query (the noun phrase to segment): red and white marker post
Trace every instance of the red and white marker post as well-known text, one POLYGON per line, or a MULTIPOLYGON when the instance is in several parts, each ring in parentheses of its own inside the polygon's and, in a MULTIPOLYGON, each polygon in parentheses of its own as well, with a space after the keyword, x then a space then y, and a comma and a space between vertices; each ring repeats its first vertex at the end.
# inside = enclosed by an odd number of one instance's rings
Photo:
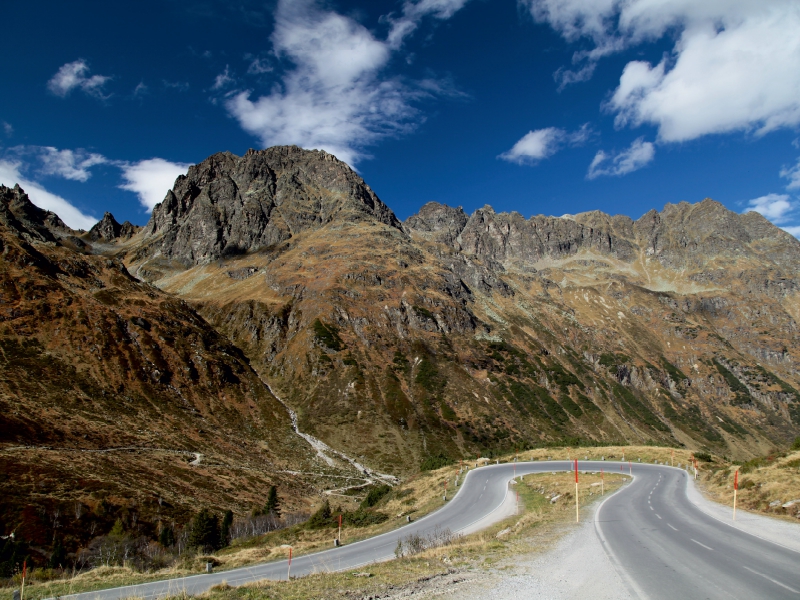
POLYGON ((674 466, 674 453, 675 453, 674 449, 672 449, 671 456, 671 466, 675 467, 674 466))
POLYGON ((601 496, 604 495, 604 472, 602 467, 601 470, 601 496))
POLYGON ((338 518, 338 536, 339 544, 341 544, 342 534, 342 514, 340 514, 338 518))
POLYGON ((444 483, 444 501, 448 500, 447 499, 447 484, 448 482, 446 478, 443 483, 444 483))
POLYGON ((738 468, 735 472, 734 485, 733 509, 733 519, 735 522, 736 516, 737 493, 738 491, 738 475, 739 471, 738 468))
POLYGON ((290 575, 292 558, 292 547, 289 547, 288 567, 287 576, 287 581, 291 580, 290 579, 290 575))
POLYGON ((25 560, 23 563, 22 577, 21 592, 20 596, 21 600, 24 600, 24 590, 26 575, 26 565, 27 561, 25 560))
POLYGON ((578 489, 578 461, 576 458, 574 462, 575 476, 575 488, 576 510, 576 523, 579 522, 579 512, 578 489))
POLYGON ((632 462, 629 461, 629 473, 632 477, 632 462))

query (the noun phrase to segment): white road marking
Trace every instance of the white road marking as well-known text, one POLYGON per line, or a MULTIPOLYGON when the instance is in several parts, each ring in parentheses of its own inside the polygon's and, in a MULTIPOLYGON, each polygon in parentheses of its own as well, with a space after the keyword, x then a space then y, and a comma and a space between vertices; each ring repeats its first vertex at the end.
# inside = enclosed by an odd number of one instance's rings
POLYGON ((742 565, 745 569, 770 581, 796 594, 800 594, 800 591, 794 589, 768 576, 749 568, 749 567, 742 565))
POLYGON ((678 531, 675 527, 670 524, 667 524, 669 527, 675 531, 678 531))
POLYGON ((713 548, 711 548, 691 538, 690 539, 691 541, 709 550, 713 551, 713 548))
POLYGON ((656 513, 655 517, 656 515, 661 521, 662 517, 656 513))
POLYGON ((652 506, 650 506, 650 510, 654 510, 652 506))

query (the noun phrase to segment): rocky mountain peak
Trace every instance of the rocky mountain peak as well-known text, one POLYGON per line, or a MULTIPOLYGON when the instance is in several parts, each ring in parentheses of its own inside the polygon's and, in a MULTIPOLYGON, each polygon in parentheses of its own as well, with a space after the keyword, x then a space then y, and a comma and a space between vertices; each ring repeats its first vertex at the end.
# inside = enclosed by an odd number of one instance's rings
POLYGON ((459 235, 466 225, 468 218, 462 207, 453 208, 436 202, 428 202, 420 209, 418 213, 408 218, 405 223, 406 227, 428 240, 445 244, 449 246, 454 246, 459 235))
POLYGON ((90 229, 89 236, 92 241, 103 241, 108 242, 120 239, 128 239, 140 229, 127 221, 122 224, 118 223, 114 217, 110 212, 105 212, 103 218, 90 229))
POLYGON ((223 256, 250 252, 272 246, 308 230, 316 229, 334 221, 348 222, 375 221, 402 230, 402 225, 394 214, 350 167, 324 151, 302 149, 296 146, 279 146, 261 150, 250 150, 242 157, 226 152, 216 154, 189 168, 187 175, 178 177, 172 190, 168 191, 164 201, 155 207, 150 220, 143 232, 145 255, 157 252, 167 258, 180 261, 187 266, 211 261, 223 256))
POLYGON ((33 204, 22 188, 17 184, 12 189, 0 184, 0 222, 17 234, 31 241, 54 242, 60 237, 76 233, 70 228, 54 213, 40 208, 33 204))

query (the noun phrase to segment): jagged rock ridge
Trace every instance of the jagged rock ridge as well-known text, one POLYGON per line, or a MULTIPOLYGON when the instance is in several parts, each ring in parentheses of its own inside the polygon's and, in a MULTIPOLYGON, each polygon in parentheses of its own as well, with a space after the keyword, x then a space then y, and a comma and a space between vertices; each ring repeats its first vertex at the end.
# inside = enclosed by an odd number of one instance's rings
POLYGON ((273 246, 301 232, 322 226, 334 219, 356 222, 369 218, 401 230, 401 224, 394 214, 348 166, 324 151, 305 151, 295 146, 270 148, 262 151, 249 150, 242 158, 226 152, 217 154, 190 168, 186 176, 180 176, 162 203, 155 207, 150 220, 143 232, 143 245, 137 257, 158 256, 179 261, 187 266, 209 262, 223 256, 256 251, 273 246))

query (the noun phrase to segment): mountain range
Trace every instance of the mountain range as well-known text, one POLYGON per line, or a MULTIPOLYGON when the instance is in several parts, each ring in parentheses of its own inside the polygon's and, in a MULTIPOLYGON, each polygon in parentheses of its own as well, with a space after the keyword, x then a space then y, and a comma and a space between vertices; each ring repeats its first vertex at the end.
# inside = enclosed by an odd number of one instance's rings
POLYGON ((309 506, 339 476, 357 469, 407 477, 429 457, 463 458, 543 445, 669 444, 743 458, 769 451, 800 434, 800 347, 798 343, 800 242, 756 213, 736 214, 714 201, 671 204, 636 219, 594 212, 556 217, 496 212, 488 205, 472 213, 431 201, 402 223, 354 171, 330 154, 291 146, 213 155, 177 179, 144 227, 118 223, 109 212, 88 232, 70 230, 56 215, 34 207, 22 189, 0 187, 0 361, 0 459, 4 466, 0 489, 9 501, 0 527, 25 520, 32 540, 50 530, 22 516, 32 503, 47 507, 110 502, 147 514, 183 520, 199 503, 243 514, 263 500, 269 485, 277 485, 294 508, 309 506), (321 454, 308 437, 348 456, 353 462, 321 454))

